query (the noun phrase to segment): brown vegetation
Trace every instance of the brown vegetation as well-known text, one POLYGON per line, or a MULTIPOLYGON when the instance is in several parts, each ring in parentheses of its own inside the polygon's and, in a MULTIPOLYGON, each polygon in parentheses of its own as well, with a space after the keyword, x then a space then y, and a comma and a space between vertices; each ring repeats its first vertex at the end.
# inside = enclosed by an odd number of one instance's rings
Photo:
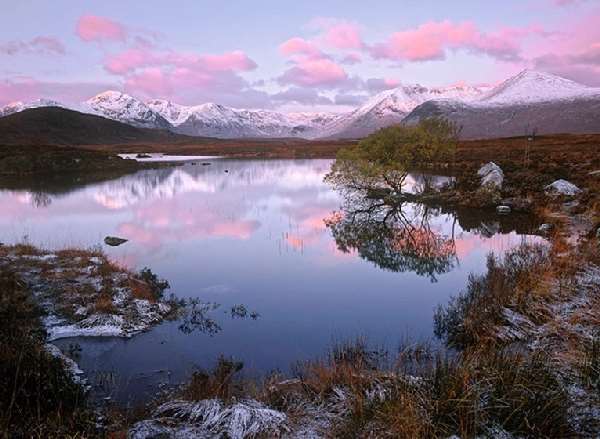
POLYGON ((40 319, 42 312, 19 277, 11 271, 2 267, 0 275, 0 387, 4 393, 0 401, 0 438, 48 438, 85 437, 95 429, 93 415, 86 409, 83 389, 72 381, 61 360, 48 353, 44 347, 45 335, 40 319))

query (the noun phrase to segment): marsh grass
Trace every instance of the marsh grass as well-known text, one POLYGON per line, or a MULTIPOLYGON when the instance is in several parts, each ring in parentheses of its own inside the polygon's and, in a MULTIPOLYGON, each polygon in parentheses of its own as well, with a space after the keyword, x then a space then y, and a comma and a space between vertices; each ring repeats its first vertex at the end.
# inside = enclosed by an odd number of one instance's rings
POLYGON ((224 400, 228 400, 240 392, 242 385, 241 381, 235 379, 237 373, 243 369, 243 363, 221 356, 212 370, 198 370, 193 373, 188 383, 183 389, 182 395, 184 399, 195 401, 206 399, 218 398, 224 400))
POLYGON ((489 254, 487 261, 487 272, 482 275, 469 275, 466 290, 450 299, 448 305, 438 307, 434 315, 435 334, 439 337, 445 339, 449 347, 461 349, 472 346, 496 342, 496 327, 504 323, 504 309, 510 309, 520 313, 536 323, 543 323, 549 319, 548 309, 543 306, 543 297, 549 292, 548 284, 551 261, 547 247, 542 245, 523 245, 507 252, 501 259, 489 254))
MULTIPOLYGON (((347 405, 347 412, 335 425, 331 433, 333 437, 440 438, 456 435, 466 439, 485 434, 496 425, 523 437, 569 437, 572 433, 568 421, 568 397, 552 370, 552 363, 544 353, 528 355, 513 351, 492 349, 451 353, 430 350, 426 345, 416 344, 410 349, 403 349, 393 361, 385 363, 391 368, 383 368, 378 359, 373 363, 374 353, 362 339, 335 345, 324 359, 308 361, 297 365, 294 374, 300 384, 271 385, 265 402, 285 411, 288 404, 301 398, 312 401, 318 406, 326 405, 327 400, 342 391, 347 405), (406 369, 413 372, 409 375, 405 374, 406 369)), ((375 359, 382 356, 377 352, 375 359)))
POLYGON ((40 321, 42 311, 32 298, 30 293, 17 275, 3 268, 0 272, 0 387, 4 393, 0 401, 0 438, 55 438, 64 437, 81 438, 93 435, 94 427, 93 419, 86 407, 83 389, 72 381, 61 360, 50 355, 44 348, 45 334, 40 321))

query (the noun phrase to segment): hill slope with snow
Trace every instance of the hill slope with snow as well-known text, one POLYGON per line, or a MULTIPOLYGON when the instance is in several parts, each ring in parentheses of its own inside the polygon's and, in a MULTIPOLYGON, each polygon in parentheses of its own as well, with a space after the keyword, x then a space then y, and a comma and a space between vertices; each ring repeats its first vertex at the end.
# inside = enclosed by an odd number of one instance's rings
POLYGON ((136 127, 143 128, 170 129, 172 126, 165 118, 145 104, 137 99, 124 93, 116 91, 107 91, 97 95, 85 102, 82 106, 82 110, 85 111, 87 106, 90 113, 99 115, 117 121, 129 124, 136 127))
POLYGON ((482 106, 495 105, 519 105, 546 102, 561 101, 579 99, 589 99, 600 98, 600 88, 589 87, 567 79, 558 76, 536 71, 526 70, 505 81, 492 89, 474 103, 482 106))

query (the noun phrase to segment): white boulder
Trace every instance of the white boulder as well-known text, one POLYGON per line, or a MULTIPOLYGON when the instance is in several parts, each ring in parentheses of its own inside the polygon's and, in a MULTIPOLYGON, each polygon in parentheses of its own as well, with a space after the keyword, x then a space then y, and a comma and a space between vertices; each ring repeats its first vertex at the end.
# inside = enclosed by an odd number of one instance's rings
POLYGON ((504 174, 502 170, 498 165, 493 162, 489 162, 481 167, 478 171, 478 174, 481 178, 481 185, 496 188, 501 188, 504 180, 504 174))
POLYGON ((581 189, 576 186, 568 181, 561 179, 559 179, 548 185, 544 188, 546 194, 551 195, 559 195, 572 196, 576 195, 581 192, 581 189))

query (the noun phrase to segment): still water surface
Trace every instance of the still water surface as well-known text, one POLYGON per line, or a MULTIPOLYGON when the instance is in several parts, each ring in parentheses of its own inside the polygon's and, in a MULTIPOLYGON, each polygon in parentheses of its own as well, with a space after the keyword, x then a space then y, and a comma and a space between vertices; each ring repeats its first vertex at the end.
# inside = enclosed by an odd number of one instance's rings
MULTIPOLYGON (((188 164, 176 167, 144 171, 110 180, 85 184, 86 178, 27 182, 11 181, 10 188, 0 190, 0 241, 8 243, 26 239, 44 247, 98 246, 108 234, 127 238, 131 241, 118 248, 104 247, 110 257, 134 269, 147 266, 171 283, 171 292, 182 298, 197 298, 222 305, 210 314, 221 329, 210 333, 198 330, 180 331, 180 322, 168 322, 130 339, 74 339, 56 342, 65 351, 76 342, 82 347, 79 362, 92 381, 101 384, 115 397, 140 396, 156 390, 157 383, 176 384, 197 367, 210 367, 221 354, 244 361, 246 373, 259 374, 278 369, 286 372, 295 361, 323 355, 332 342, 364 335, 372 343, 394 351, 402 338, 426 339, 432 336, 432 315, 434 308, 462 289, 470 272, 483 272, 488 252, 501 252, 524 241, 539 239, 527 233, 536 226, 527 220, 466 211, 457 214, 428 210, 427 229, 452 243, 452 253, 436 273, 426 267, 427 252, 403 255, 400 263, 386 264, 388 255, 397 253, 404 240, 397 240, 386 249, 370 242, 354 247, 327 227, 342 204, 339 194, 322 180, 332 162, 328 160, 218 160, 207 166, 188 164), (240 304, 261 315, 257 318, 231 318, 231 307, 240 304)), ((420 222, 422 206, 407 205, 401 209, 407 217, 420 222)))

